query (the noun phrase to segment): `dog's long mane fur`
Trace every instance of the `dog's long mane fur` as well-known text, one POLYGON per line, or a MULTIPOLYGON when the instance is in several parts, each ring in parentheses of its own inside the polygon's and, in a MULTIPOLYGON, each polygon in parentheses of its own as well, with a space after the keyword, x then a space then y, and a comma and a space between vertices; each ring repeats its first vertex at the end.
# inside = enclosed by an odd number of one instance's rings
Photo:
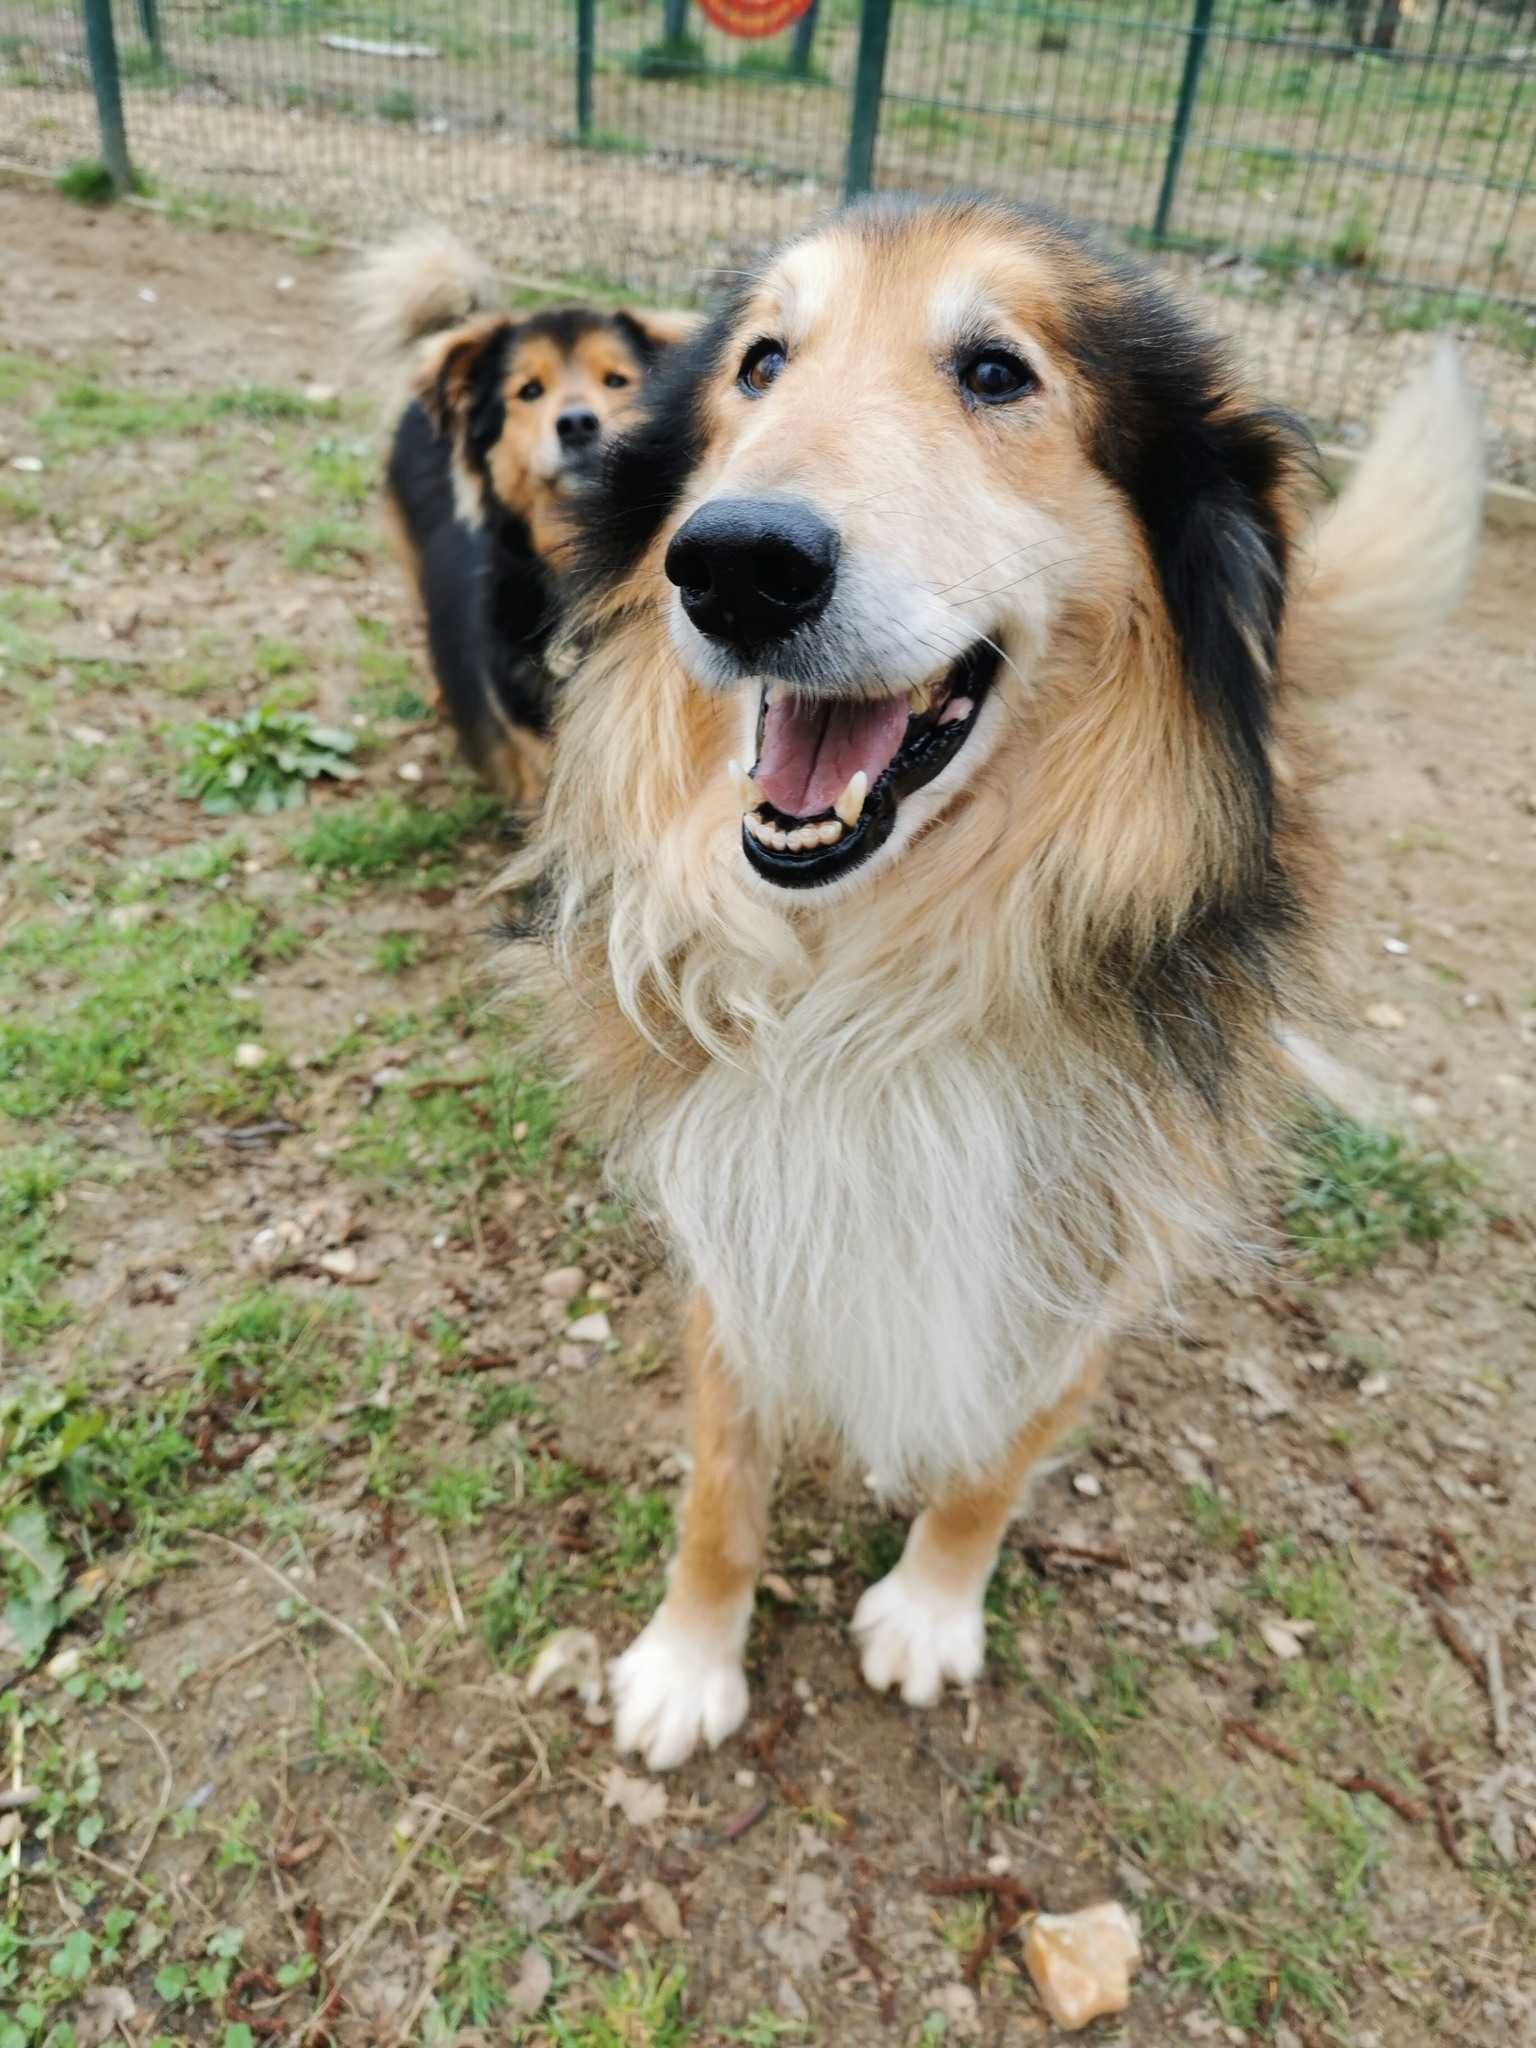
MULTIPOLYGON (((1043 250, 1063 280, 1067 350, 1097 399, 1088 460, 1129 508, 1128 531, 1087 534, 1105 569, 1082 574, 1024 688, 1006 671, 997 685, 1013 727, 934 827, 836 911, 751 886, 737 844, 738 808, 724 771, 733 715, 685 678, 668 636, 660 544, 706 439, 701 390, 717 375, 736 311, 728 305, 658 383, 588 519, 587 590, 573 629, 581 664, 570 686, 544 827, 516 877, 542 876, 547 945, 517 948, 516 979, 539 984, 549 1042, 602 1121, 618 1175, 654 1213, 712 1304, 725 1355, 762 1411, 810 1409, 891 1486, 977 1468, 1029 1413, 1056 1398, 1111 1329, 1153 1308, 1182 1271, 1224 1260, 1244 1239, 1249 1178, 1284 1082, 1274 1034, 1320 1006, 1316 948, 1325 890, 1304 749, 1286 723, 1285 601, 1301 524, 1305 439, 1290 420, 1244 403, 1224 355, 1152 284, 1040 214, 954 201, 957 232, 980 217, 1043 250)), ((900 233, 901 213, 873 206, 851 228, 868 238, 900 233)))

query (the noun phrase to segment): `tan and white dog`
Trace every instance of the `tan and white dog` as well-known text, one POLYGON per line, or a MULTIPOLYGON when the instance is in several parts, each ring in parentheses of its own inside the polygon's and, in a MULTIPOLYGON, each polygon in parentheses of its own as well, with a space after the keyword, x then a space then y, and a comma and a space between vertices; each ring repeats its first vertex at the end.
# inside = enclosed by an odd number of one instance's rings
POLYGON ((685 1341, 693 1394, 693 1479, 663 1603, 614 1670, 617 1742, 662 1769, 736 1729, 748 1709, 742 1657, 764 1545, 776 1444, 792 1423, 832 1431, 861 1469, 927 1499, 896 1569, 866 1592, 853 1619, 867 1681, 920 1706, 981 1671, 984 1588, 1028 1472, 1086 1407, 1115 1332, 1249 1240, 1243 1199, 1289 1074, 1281 1040, 1319 1007, 1318 935, 1328 870, 1293 705, 1309 689, 1397 660, 1447 614, 1471 563, 1481 504, 1478 421, 1449 358, 1401 399, 1340 505, 1314 522, 1305 437, 1292 419, 1245 396, 1224 353, 1151 281, 1050 216, 970 199, 858 207, 770 260, 655 381, 595 491, 551 796, 531 859, 549 890, 543 981, 554 1045, 605 1123, 618 1177, 660 1221, 693 1295, 685 1341))

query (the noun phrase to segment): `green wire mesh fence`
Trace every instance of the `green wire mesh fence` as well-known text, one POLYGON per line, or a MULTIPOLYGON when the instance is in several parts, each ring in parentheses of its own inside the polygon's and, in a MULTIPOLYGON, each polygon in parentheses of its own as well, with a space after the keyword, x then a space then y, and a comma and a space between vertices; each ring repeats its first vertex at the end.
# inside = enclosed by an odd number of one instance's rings
POLYGON ((448 220, 511 277, 567 293, 624 291, 655 301, 687 301, 852 190, 980 188, 1042 201, 1095 224, 1169 268, 1243 348, 1265 386, 1305 410, 1323 436, 1353 440, 1435 329, 1456 331, 1487 398, 1494 463, 1507 478, 1536 483, 1536 0, 1082 0, 821 0, 774 38, 741 42, 712 26, 692 0, 116 0, 0 0, 0 163, 55 174, 76 158, 112 160, 114 84, 135 174, 157 196, 219 214, 364 241, 422 217, 448 220))

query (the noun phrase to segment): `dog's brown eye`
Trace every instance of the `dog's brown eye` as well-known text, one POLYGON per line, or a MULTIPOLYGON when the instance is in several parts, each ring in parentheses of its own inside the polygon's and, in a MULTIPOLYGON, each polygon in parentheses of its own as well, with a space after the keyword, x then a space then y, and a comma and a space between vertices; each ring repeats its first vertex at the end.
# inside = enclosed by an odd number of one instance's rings
POLYGON ((761 396, 783 371, 787 359, 782 345, 775 340, 760 340, 751 346, 743 359, 738 375, 738 385, 748 395, 761 396))
POLYGON ((534 402, 544 394, 544 387, 539 380, 529 380, 518 391, 517 396, 520 401, 527 403, 534 402))
POLYGON ((985 404, 1003 404, 1038 387, 1038 380, 1025 361, 1008 351, 1000 348, 988 348, 971 357, 961 368, 961 382, 968 393, 985 404))
POLYGON ((616 389, 627 387, 631 380, 623 374, 611 372, 605 375, 604 382, 607 387, 616 389))

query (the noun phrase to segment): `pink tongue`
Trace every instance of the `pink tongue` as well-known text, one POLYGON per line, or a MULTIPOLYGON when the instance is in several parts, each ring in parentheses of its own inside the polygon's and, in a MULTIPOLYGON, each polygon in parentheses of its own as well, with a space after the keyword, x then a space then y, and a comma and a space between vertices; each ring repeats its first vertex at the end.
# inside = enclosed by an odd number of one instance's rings
POLYGON ((764 796, 779 811, 792 817, 807 818, 832 807, 856 771, 863 770, 872 789, 899 749, 906 730, 909 711, 904 697, 831 704, 804 701, 786 693, 767 707, 759 760, 751 773, 764 796))

